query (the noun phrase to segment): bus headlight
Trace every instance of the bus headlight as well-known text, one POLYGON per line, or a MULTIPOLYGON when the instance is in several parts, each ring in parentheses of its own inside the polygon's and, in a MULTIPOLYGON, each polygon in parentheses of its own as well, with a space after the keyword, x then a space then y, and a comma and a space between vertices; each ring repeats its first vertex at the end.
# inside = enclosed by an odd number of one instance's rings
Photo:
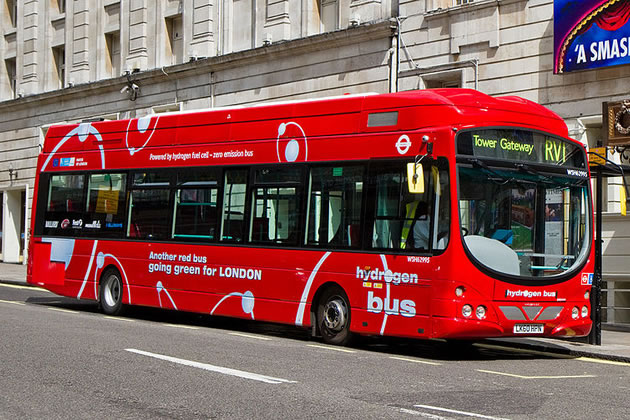
POLYGON ((579 317, 579 311, 578 307, 574 307, 572 310, 572 318, 574 319, 578 319, 579 317))
POLYGON ((582 318, 586 318, 588 315, 588 310, 587 306, 583 306, 581 312, 581 314, 582 318))
POLYGON ((455 293, 457 297, 462 297, 465 291, 465 287, 461 286, 459 286, 455 289, 455 293))
POLYGON ((486 310, 485 306, 481 305, 476 308, 476 317, 481 320, 486 318, 486 310))
POLYGON ((585 290, 584 299, 587 300, 588 300, 590 296, 588 289, 586 292, 585 290))
POLYGON ((471 317, 473 312, 473 308, 471 305, 467 304, 462 307, 462 314, 465 318, 469 318, 471 317))

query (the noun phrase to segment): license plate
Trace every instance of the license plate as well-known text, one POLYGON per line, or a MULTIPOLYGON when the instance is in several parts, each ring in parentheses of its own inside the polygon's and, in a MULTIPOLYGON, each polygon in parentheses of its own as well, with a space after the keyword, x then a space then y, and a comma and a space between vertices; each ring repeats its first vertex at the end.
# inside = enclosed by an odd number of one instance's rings
POLYGON ((544 324, 515 324, 513 328, 513 334, 544 334, 544 324))

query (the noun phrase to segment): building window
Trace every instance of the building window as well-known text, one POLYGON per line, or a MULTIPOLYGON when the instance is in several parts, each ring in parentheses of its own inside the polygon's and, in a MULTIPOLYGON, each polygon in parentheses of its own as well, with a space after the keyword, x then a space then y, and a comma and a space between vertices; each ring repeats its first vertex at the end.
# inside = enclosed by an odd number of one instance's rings
POLYGON ((66 7, 66 1, 64 0, 57 0, 57 4, 58 10, 60 14, 65 13, 66 7))
POLYGON ((6 0, 6 8, 9 19, 9 22, 12 28, 16 28, 17 24, 17 0, 6 0))
POLYGON ((13 59, 9 59, 5 60, 5 63, 8 82, 9 80, 10 95, 13 99, 17 97, 17 88, 16 65, 16 61, 13 57, 13 59))
POLYGON ((62 89, 65 85, 65 48, 62 46, 58 47, 53 47, 52 49, 53 55, 54 73, 57 79, 57 88, 62 89))
POLYGON ((320 20, 320 33, 329 32, 338 29, 339 9, 338 0, 319 0, 317 4, 320 20))
POLYGON ((459 5, 471 3, 475 0, 454 0, 455 4, 455 5, 459 5))
POLYGON ((116 77, 120 75, 121 71, 120 40, 120 32, 113 32, 111 33, 105 34, 106 48, 106 70, 107 74, 111 77, 116 77))
POLYGON ((465 78, 465 72, 461 69, 454 69, 456 70, 439 71, 420 75, 421 84, 420 82, 418 87, 427 89, 444 88, 460 88, 464 86, 465 78))
POLYGON ((181 15, 176 16, 165 19, 167 32, 166 55, 166 63, 171 64, 183 63, 183 19, 181 15))

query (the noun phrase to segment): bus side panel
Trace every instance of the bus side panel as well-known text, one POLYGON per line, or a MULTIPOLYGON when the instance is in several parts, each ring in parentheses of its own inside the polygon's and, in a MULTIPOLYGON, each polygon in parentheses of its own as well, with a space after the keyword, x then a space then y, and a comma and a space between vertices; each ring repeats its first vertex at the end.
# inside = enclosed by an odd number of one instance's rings
POLYGON ((43 286, 63 286, 64 284, 65 270, 64 263, 61 262, 51 261, 51 243, 39 242, 34 242, 32 248, 30 249, 33 265, 31 283, 43 286))

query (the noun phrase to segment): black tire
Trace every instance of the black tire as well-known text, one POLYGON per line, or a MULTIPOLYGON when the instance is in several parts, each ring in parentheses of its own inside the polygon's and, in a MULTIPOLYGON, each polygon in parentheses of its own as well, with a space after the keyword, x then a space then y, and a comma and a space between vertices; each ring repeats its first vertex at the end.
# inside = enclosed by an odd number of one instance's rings
POLYGON ((350 330, 351 310, 347 296, 343 290, 337 286, 333 286, 326 289, 320 297, 317 308, 317 324, 322 338, 325 343, 335 345, 348 345, 352 339, 352 334, 350 330))
POLYGON ((99 301, 101 310, 108 315, 121 315, 123 308, 123 294, 124 296, 123 282, 120 273, 115 268, 109 268, 102 274, 99 289, 99 301))

